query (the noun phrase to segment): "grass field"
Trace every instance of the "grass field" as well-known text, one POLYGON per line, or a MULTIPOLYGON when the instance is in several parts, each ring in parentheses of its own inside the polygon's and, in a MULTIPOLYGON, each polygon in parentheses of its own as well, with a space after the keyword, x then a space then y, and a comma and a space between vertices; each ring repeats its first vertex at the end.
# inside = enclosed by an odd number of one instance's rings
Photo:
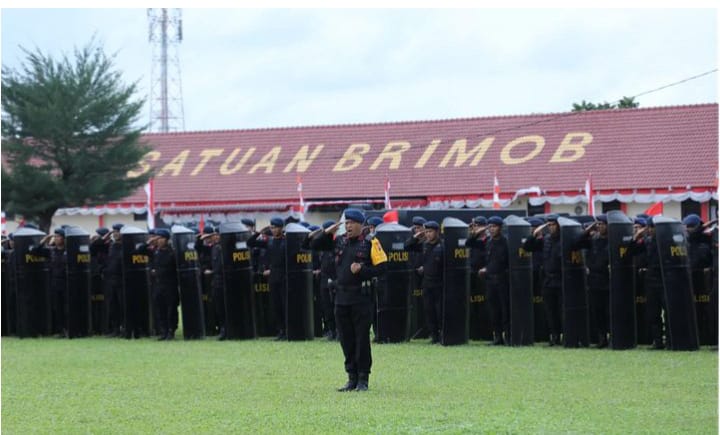
POLYGON ((159 342, 150 339, 132 340, 97 338, 71 340, 2 338, 2 434, 53 433, 361 433, 710 433, 718 433, 718 353, 705 348, 698 352, 651 351, 643 349, 625 351, 549 348, 543 345, 526 348, 489 347, 477 342, 457 347, 430 346, 424 341, 373 346, 374 365, 368 393, 339 393, 334 390, 345 382, 339 343, 323 341, 282 343, 267 340, 220 342, 214 340, 159 342))

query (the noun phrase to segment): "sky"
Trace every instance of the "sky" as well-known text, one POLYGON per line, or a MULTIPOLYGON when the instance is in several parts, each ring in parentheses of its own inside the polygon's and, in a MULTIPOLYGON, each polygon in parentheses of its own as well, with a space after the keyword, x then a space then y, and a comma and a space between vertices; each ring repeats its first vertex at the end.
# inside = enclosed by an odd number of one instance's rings
MULTIPOLYGON (((521 9, 338 9, 316 8, 288 9, 204 9, 182 8, 183 40, 178 47, 185 131, 446 119, 570 111, 575 101, 616 101, 624 96, 635 96, 716 69, 718 57, 717 9, 656 9, 521 9)), ((2 68, 17 69, 25 56, 19 46, 59 57, 87 44, 95 36, 109 54, 115 53, 115 64, 127 83, 138 81, 138 96, 150 100, 152 69, 152 48, 148 40, 147 9, 34 9, 3 9, 0 23, 2 68)), ((717 102, 717 71, 696 79, 637 97, 641 107, 717 102)), ((150 124, 150 108, 147 103, 139 123, 150 124)))

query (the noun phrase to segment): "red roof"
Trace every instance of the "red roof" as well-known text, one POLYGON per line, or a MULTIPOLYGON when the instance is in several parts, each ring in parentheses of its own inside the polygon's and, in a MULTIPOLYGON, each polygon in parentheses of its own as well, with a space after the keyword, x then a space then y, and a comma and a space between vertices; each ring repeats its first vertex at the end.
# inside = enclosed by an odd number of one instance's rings
MULTIPOLYGON (((594 189, 604 191, 635 189, 684 189, 688 186, 715 190, 718 165, 718 104, 701 105, 426 121, 159 134, 145 134, 142 139, 156 150, 144 160, 156 169, 155 197, 159 206, 182 205, 297 203, 297 176, 302 178, 304 200, 382 199, 386 177, 390 179, 392 200, 404 198, 492 196, 493 176, 496 171, 502 193, 537 185, 546 192, 576 194, 582 190, 588 174, 592 174, 594 189), (378 160, 384 150, 397 152, 378 160), (347 153, 353 149, 360 151, 353 159, 347 153), (297 164, 300 156, 306 159, 306 167, 297 164)), ((145 193, 141 189, 122 203, 145 203, 145 193)))

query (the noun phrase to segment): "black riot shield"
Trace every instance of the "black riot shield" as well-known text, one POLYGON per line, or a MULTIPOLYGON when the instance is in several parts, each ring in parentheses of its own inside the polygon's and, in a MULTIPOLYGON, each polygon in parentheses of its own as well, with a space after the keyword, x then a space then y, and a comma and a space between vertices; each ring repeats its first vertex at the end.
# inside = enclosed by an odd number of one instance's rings
POLYGON ((247 245, 247 241, 250 236, 248 229, 241 223, 234 222, 220 224, 220 233, 221 241, 225 290, 226 335, 227 339, 252 339, 257 337, 255 321, 254 298, 253 278, 250 251, 247 245))
POLYGON ((646 319, 647 307, 647 298, 645 290, 645 279, 644 275, 645 261, 645 253, 634 256, 633 265, 634 276, 633 285, 635 296, 635 311, 636 319, 637 343, 642 345, 647 344, 651 344, 652 340, 648 323, 646 319))
POLYGON ((15 255, 13 249, 2 244, 2 270, 0 274, 2 281, 0 288, 1 293, 0 300, 0 305, 2 309, 0 316, 2 323, 2 336, 6 336, 15 334, 17 330, 17 309, 15 279, 15 255))
POLYGON ((422 292, 422 275, 416 272, 413 267, 413 257, 422 254, 418 252, 409 252, 412 274, 412 287, 409 312, 410 320, 411 339, 418 339, 430 337, 429 336, 428 332, 424 326, 426 322, 424 314, 422 292))
POLYGON ((292 223, 285 226, 286 246, 286 263, 287 277, 286 281, 287 293, 286 315, 287 337, 288 341, 310 340, 314 339, 313 301, 312 252, 301 247, 310 231, 301 225, 292 223))
POLYGON ((562 260, 562 287, 564 342, 564 347, 589 347, 589 329, 588 298, 586 288, 586 278, 584 261, 581 250, 576 249, 575 245, 584 232, 581 224, 571 219, 561 217, 557 219, 560 227, 562 260))
POLYGON ((147 254, 146 241, 148 237, 147 231, 139 228, 125 225, 121 230, 123 257, 122 267, 123 277, 124 314, 125 338, 137 338, 150 335, 151 327, 151 314, 152 310, 151 303, 149 269, 149 258, 147 254))
POLYGON ((442 227, 444 242, 444 257, 445 261, 441 329, 441 345, 451 345, 466 344, 469 339, 468 305, 470 290, 469 268, 468 264, 469 256, 469 250, 465 245, 468 235, 468 225, 456 218, 445 218, 442 223, 442 227))
POLYGON ((202 287, 198 256, 195 246, 197 239, 193 231, 183 226, 176 225, 172 226, 172 238, 175 255, 181 306, 183 331, 183 339, 201 339, 205 337, 205 326, 202 296, 202 287))
POLYGON ((608 229, 608 239, 610 278, 609 324, 610 336, 610 345, 612 349, 630 349, 636 347, 637 341, 635 294, 633 283, 635 272, 632 256, 628 254, 628 245, 633 237, 633 221, 619 211, 611 211, 607 213, 608 229))
POLYGON ((377 338, 379 342, 388 342, 392 343, 406 341, 410 338, 410 300, 413 287, 413 273, 409 260, 409 252, 404 248, 404 243, 411 235, 410 228, 397 224, 383 224, 377 227, 376 236, 387 255, 388 259, 386 273, 378 282, 376 297, 377 304, 377 338))
POLYGON ((91 329, 91 288, 89 234, 84 230, 78 227, 65 227, 65 240, 67 263, 67 285, 65 299, 65 307, 68 337, 72 338, 89 336, 91 329))
POLYGON ((50 335, 52 330, 51 315, 51 308, 49 288, 49 262, 47 258, 41 256, 30 254, 30 248, 37 246, 46 233, 33 229, 23 228, 14 233, 15 276, 17 311, 17 336, 22 337, 36 337, 40 335, 50 335))
POLYGON ((718 255, 718 227, 714 226, 712 230, 712 243, 711 247, 712 259, 712 266, 710 272, 710 278, 709 283, 710 291, 709 295, 710 297, 711 329, 713 332, 712 342, 718 344, 718 307, 719 303, 718 298, 718 266, 719 262, 718 255))
POLYGON ((533 270, 531 253, 525 251, 522 246, 531 233, 530 223, 519 217, 512 215, 507 217, 504 221, 507 234, 509 265, 510 319, 510 342, 511 346, 530 345, 534 344, 534 326, 533 279, 533 270))
POLYGON ((652 219, 655 224, 656 237, 659 253, 666 306, 667 320, 668 347, 672 350, 699 350, 699 342, 695 309, 695 301, 692 286, 688 255, 687 238, 683 224, 675 220, 663 217, 656 217, 652 219))

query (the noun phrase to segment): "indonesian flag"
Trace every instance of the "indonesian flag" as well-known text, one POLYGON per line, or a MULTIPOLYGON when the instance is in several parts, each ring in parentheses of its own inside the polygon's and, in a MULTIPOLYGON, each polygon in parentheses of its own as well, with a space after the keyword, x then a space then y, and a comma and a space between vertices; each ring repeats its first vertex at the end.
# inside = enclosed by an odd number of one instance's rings
POLYGON ((3 210, 1 213, 1 229, 3 237, 5 234, 6 236, 7 231, 6 230, 6 214, 3 210))
POLYGON ((200 233, 202 234, 205 227, 205 223, 204 214, 201 214, 200 217, 198 224, 198 228, 200 233))
POLYGON ((147 206, 146 204, 147 212, 147 225, 148 229, 155 229, 155 218, 154 183, 154 179, 150 178, 148 182, 144 187, 145 192, 147 196, 147 206))
POLYGON ((664 202, 660 201, 656 203, 647 208, 644 213, 650 216, 655 216, 662 215, 663 213, 663 203, 664 202))
POLYGON ((591 173, 585 183, 585 193, 587 200, 588 205, 587 208, 587 215, 595 216, 593 189, 591 175, 591 173))
POLYGON ((391 203, 390 200, 390 182, 388 177, 387 176, 385 181, 384 200, 384 206, 386 210, 388 210, 392 209, 391 203))
POLYGON ((499 196, 500 192, 500 189, 498 180, 497 176, 497 172, 496 171, 494 175, 493 196, 493 209, 499 209, 501 208, 499 196))
POLYGON ((300 176, 298 176, 297 179, 297 190, 299 197, 299 212, 301 215, 301 217, 304 221, 305 205, 305 204, 303 196, 303 190, 302 181, 300 176))

